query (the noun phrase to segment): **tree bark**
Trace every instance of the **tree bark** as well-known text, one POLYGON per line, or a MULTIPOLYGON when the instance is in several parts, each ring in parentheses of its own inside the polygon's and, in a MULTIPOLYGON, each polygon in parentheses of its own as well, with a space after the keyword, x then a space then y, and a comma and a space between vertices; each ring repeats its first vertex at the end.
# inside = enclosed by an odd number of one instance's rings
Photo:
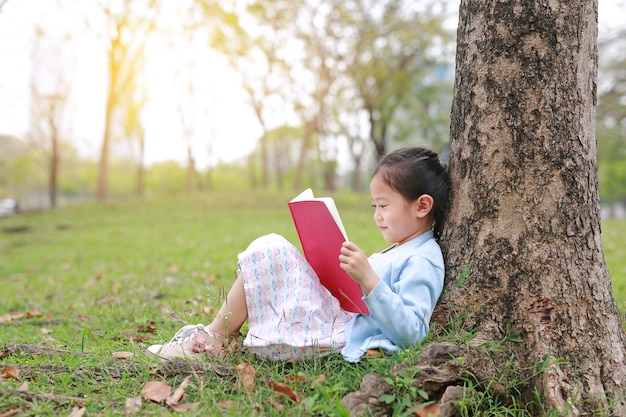
MULTIPOLYGON (((459 325, 459 331, 473 332, 486 342, 499 340, 512 353, 520 381, 530 381, 520 391, 522 399, 532 402, 535 388, 543 405, 571 414, 626 415, 626 362, 624 354, 626 343, 603 254, 601 240, 596 158, 595 121, 597 54, 597 0, 556 0, 528 2, 461 0, 457 44, 455 91, 452 109, 450 163, 453 197, 442 243, 448 267, 445 294, 434 317, 441 326, 459 325), (471 274, 463 280, 458 279, 469 264, 471 274)), ((512 357, 494 354, 500 371, 512 357)))

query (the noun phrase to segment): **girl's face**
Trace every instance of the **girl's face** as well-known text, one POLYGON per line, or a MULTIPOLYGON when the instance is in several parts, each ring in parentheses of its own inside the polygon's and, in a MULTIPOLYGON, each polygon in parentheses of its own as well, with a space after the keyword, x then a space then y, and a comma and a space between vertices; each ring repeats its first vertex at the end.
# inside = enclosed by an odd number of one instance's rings
POLYGON ((414 238, 431 229, 431 223, 429 214, 432 207, 432 197, 426 195, 420 196, 416 201, 407 201, 401 194, 394 190, 384 181, 380 177, 380 175, 375 175, 370 182, 370 190, 372 205, 374 209, 374 219, 385 240, 390 243, 395 243, 400 245, 414 238))

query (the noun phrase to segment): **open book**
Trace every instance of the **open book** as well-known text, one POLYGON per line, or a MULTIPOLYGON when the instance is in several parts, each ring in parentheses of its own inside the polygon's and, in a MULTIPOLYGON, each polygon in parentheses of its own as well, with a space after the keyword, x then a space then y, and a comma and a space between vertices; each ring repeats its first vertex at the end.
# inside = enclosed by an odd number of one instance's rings
POLYGON ((339 301, 342 308, 348 311, 368 314, 368 310, 362 299, 362 292, 360 287, 339 265, 340 250, 343 242, 348 240, 344 227, 333 199, 329 197, 315 198, 311 189, 307 189, 290 201, 288 205, 306 258, 318 276, 321 282, 339 301))

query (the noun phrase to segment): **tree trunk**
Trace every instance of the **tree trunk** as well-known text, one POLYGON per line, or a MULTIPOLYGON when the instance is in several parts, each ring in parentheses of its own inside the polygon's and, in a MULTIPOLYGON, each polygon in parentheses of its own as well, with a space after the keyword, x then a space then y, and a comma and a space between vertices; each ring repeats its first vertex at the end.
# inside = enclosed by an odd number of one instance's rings
POLYGON ((118 97, 116 93, 116 87, 119 77, 119 66, 116 60, 116 55, 119 43, 119 37, 112 41, 111 48, 108 54, 108 81, 109 83, 107 92, 103 135, 98 165, 98 172, 96 188, 96 199, 99 201, 105 201, 107 197, 108 179, 109 145, 111 140, 113 119, 113 113, 117 105, 118 97))
POLYGON ((136 195, 140 197, 144 195, 144 181, 145 167, 144 163, 145 155, 145 133, 143 127, 140 126, 139 131, 139 135, 138 139, 139 141, 139 153, 137 161, 137 167, 136 190, 136 195))
POLYGON ((107 196, 108 161, 109 157, 109 146, 111 131, 111 117, 112 107, 107 104, 107 111, 105 117, 105 123, 98 165, 98 172, 96 188, 96 199, 99 201, 105 201, 107 196))
POLYGON ((560 0, 525 2, 504 2, 500 0, 461 0, 457 44, 455 94, 452 108, 450 166, 453 196, 442 243, 448 267, 445 293, 433 318, 442 326, 458 325, 458 331, 470 332, 485 343, 502 341, 511 356, 496 352, 493 356, 499 374, 484 368, 478 379, 496 378, 505 373, 505 363, 514 361, 517 380, 529 383, 519 388, 522 400, 560 410, 569 415, 626 415, 626 380, 625 341, 601 245, 596 156, 595 121, 597 50, 597 0, 560 0), (459 281, 465 267, 470 266, 470 275, 459 281), (540 398, 533 397, 535 388, 540 398))

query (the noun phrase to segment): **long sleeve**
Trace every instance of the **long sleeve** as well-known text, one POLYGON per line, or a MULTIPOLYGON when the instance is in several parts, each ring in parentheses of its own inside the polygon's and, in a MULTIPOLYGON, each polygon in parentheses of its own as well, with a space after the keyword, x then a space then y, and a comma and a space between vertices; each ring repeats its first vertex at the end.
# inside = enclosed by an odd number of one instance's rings
POLYGON ((368 349, 380 348, 386 351, 392 351, 413 345, 424 338, 428 332, 430 318, 443 288, 444 274, 444 264, 440 249, 430 231, 408 242, 389 251, 373 255, 370 259, 371 265, 382 281, 370 293, 363 298, 370 312, 369 316, 360 315, 355 318, 349 330, 348 344, 343 348, 342 353, 345 359, 352 362, 357 362, 368 349))
POLYGON ((400 346, 413 345, 424 338, 429 328, 429 322, 443 285, 443 270, 432 264, 428 259, 415 255, 407 259, 398 272, 399 278, 391 287, 381 281, 364 299, 372 316, 379 325, 383 335, 388 338, 396 345, 400 346))

